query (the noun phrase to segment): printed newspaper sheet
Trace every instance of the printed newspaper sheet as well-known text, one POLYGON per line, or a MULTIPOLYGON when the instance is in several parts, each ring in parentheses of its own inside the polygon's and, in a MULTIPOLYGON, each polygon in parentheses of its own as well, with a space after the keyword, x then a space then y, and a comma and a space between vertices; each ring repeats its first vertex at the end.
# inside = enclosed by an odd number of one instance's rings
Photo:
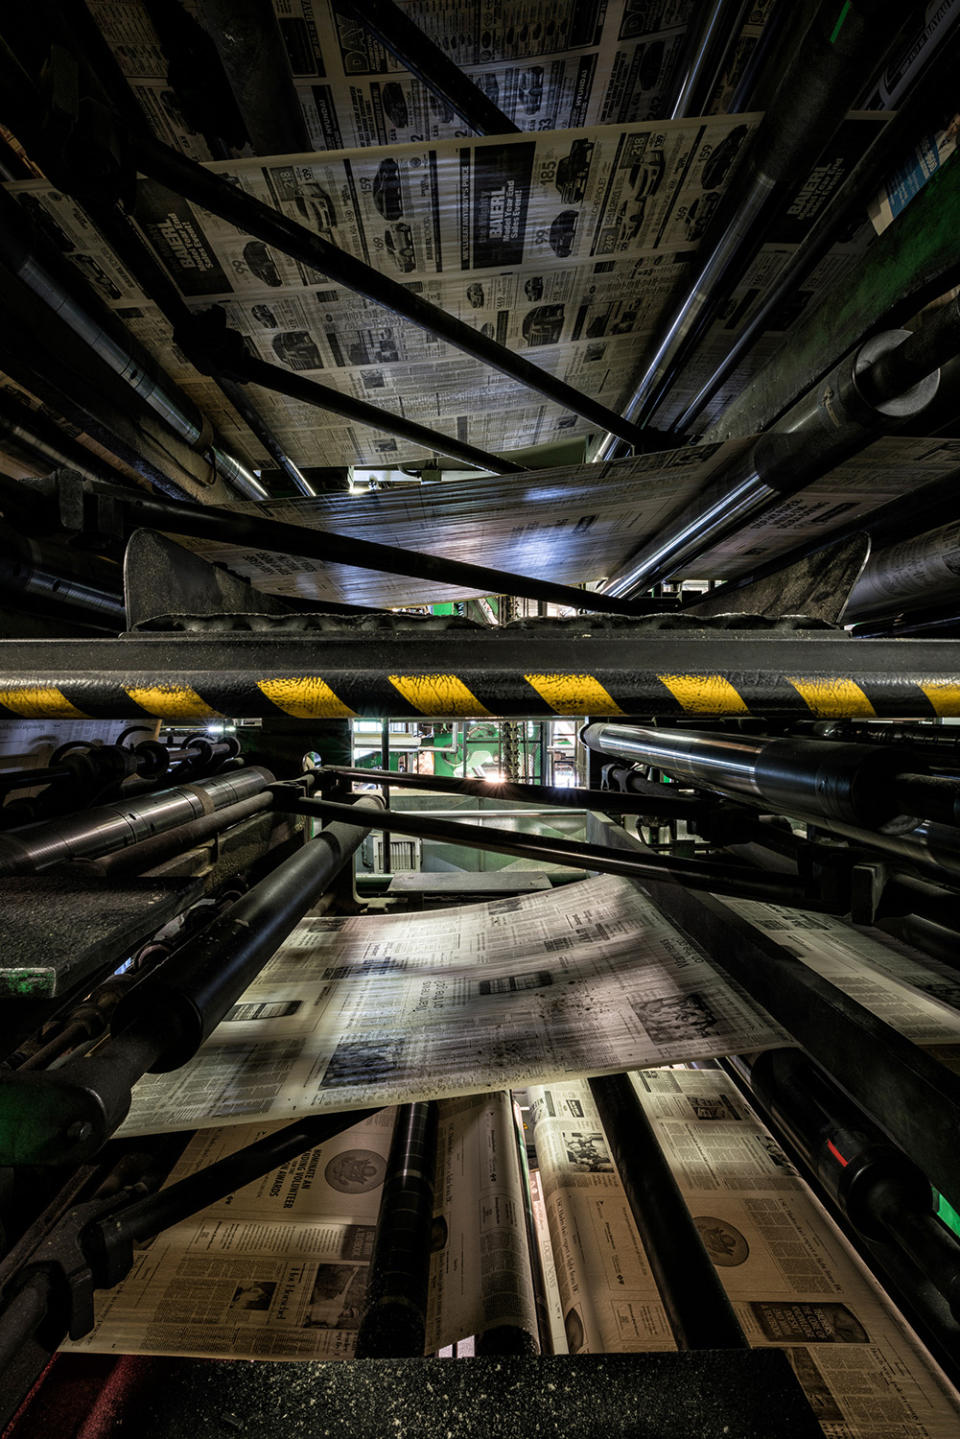
POLYGON ((814 970, 915 1043, 932 1046, 960 1044, 960 977, 955 969, 917 951, 880 932, 855 928, 844 920, 770 904, 726 898, 721 901, 814 970))
MULTIPOLYGON (((751 1344, 784 1347, 826 1434, 841 1439, 947 1439, 957 1431, 960 1398, 922 1351, 895 1311, 769 1135, 720 1071, 643 1070, 631 1078, 751 1344)), ((587 1085, 567 1083, 530 1091, 537 1120, 535 1135, 569 1345, 578 1352, 674 1348, 587 1085)))
POLYGON ((544 894, 411 916, 304 919, 191 1062, 171 1074, 146 1077, 137 1084, 124 1134, 158 1132, 425 1098, 441 1098, 581 1074, 751 1050, 789 1042, 784 1033, 693 947, 626 878, 600 877, 544 894))
MULTIPOLYGON (((364 1299, 395 1113, 386 1109, 165 1232, 136 1254, 131 1274, 112 1290, 97 1293, 94 1331, 66 1348, 87 1351, 283 1359, 339 1359, 353 1355, 364 1299)), ((431 1260, 427 1352, 504 1324, 525 1330, 535 1348, 537 1329, 529 1253, 524 1226, 524 1202, 510 1095, 500 1093, 441 1103, 435 1214, 431 1260)), ((169 1179, 173 1182, 261 1137, 269 1128, 249 1125, 200 1131, 190 1142, 169 1179)))
MULTIPOLYGON (((567 583, 596 580, 608 574, 746 448, 748 440, 680 449, 603 464, 561 467, 507 478, 490 476, 379 491, 361 497, 336 495, 233 505, 237 511, 430 552, 567 583)), ((736 542, 722 542, 691 568, 691 577, 730 577, 813 537, 828 535, 832 527, 858 520, 902 494, 905 471, 919 487, 960 469, 960 442, 889 435, 788 501, 740 528, 736 542)), ((260 550, 194 540, 182 542, 272 593, 377 605, 422 603, 424 582, 260 550)), ((454 586, 430 585, 431 598, 463 598, 478 592, 454 586)))

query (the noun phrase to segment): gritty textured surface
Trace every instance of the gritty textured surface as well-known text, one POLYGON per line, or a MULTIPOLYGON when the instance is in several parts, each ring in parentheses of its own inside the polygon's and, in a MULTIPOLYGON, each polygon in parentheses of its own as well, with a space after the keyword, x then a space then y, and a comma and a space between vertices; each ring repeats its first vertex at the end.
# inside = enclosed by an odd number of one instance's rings
MULTIPOLYGON (((105 1401, 115 1389, 119 1404, 103 1403, 90 1439, 161 1434, 167 1439, 341 1439, 511 1439, 534 1435, 549 1439, 616 1439, 809 1439, 822 1439, 822 1433, 781 1350, 763 1349, 656 1354, 450 1360, 372 1360, 332 1363, 174 1360, 118 1361, 126 1382, 104 1373, 100 1394, 105 1401)), ((54 1383, 67 1384, 70 1368, 64 1355, 54 1369, 54 1383)), ((42 1431, 23 1423, 14 1430, 14 1439, 38 1439, 42 1431)))
POLYGON ((53 877, 6 878, 0 885, 0 994, 37 996, 37 990, 25 988, 26 976, 35 971, 45 972, 46 993, 60 993, 97 965, 124 959, 134 944, 149 936, 177 912, 194 886, 191 881, 126 880, 121 883, 53 877))

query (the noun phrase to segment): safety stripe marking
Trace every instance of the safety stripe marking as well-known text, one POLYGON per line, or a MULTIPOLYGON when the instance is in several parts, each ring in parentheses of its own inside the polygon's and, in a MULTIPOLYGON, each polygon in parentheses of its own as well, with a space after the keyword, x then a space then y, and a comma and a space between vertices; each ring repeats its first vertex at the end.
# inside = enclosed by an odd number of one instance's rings
POLYGON ((931 679, 924 681, 918 681, 918 686, 929 700, 936 714, 941 717, 951 717, 960 715, 960 684, 950 680, 931 679))
POLYGON ((732 683, 720 674, 659 674, 659 678, 686 711, 703 714, 720 714, 729 713, 746 714, 750 712, 748 706, 732 683))
POLYGON ((25 686, 20 688, 0 690, 0 703, 17 715, 33 718, 90 718, 75 706, 58 688, 51 686, 25 686))
POLYGON ((625 712, 604 687, 594 676, 587 674, 535 673, 525 675, 526 680, 548 705, 558 713, 580 715, 610 714, 621 715, 625 712))
POLYGON ((488 715, 489 711, 457 676, 449 674, 425 674, 387 676, 390 682, 409 704, 421 713, 430 715, 461 716, 488 715))
POLYGON ((190 686, 170 682, 145 686, 124 686, 125 691, 133 701, 151 715, 166 719, 179 720, 222 717, 220 712, 214 709, 190 686))
POLYGON ((300 718, 356 718, 357 712, 345 704, 322 678, 311 676, 272 678, 258 682, 258 687, 267 698, 286 714, 300 718))
POLYGON ((809 678, 785 676, 814 714, 823 718, 861 717, 868 718, 876 717, 876 711, 862 688, 853 680, 846 678, 809 678))

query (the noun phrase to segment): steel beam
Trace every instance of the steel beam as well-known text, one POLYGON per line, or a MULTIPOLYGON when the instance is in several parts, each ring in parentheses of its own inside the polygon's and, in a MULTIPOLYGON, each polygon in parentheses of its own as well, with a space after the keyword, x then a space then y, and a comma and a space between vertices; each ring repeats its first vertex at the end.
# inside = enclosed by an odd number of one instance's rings
POLYGON ((517 133, 519 129, 498 107, 490 96, 482 89, 431 39, 414 23, 407 12, 388 0, 334 0, 334 9, 371 32, 390 54, 399 60, 436 96, 447 103, 468 126, 481 134, 517 133))
POLYGON ((408 626, 364 620, 295 618, 299 633, 277 619, 266 633, 236 633, 207 619, 198 632, 125 636, 117 640, 0 641, 0 713, 50 718, 157 717, 180 720, 283 714, 306 718, 595 715, 784 715, 799 718, 929 718, 960 715, 960 639, 856 640, 839 631, 652 627, 648 624, 606 626, 589 621, 525 623, 517 632, 408 626))
POLYGON ((435 305, 300 224, 259 201, 220 176, 148 135, 134 137, 133 146, 135 164, 148 176, 233 225, 405 319, 520 384, 592 422, 642 451, 650 449, 652 436, 601 404, 435 305))

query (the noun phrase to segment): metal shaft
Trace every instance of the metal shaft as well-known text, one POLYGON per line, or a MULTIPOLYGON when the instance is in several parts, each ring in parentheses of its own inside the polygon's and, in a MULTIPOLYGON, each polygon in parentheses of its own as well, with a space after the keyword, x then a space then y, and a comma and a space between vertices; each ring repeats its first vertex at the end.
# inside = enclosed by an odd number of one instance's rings
MULTIPOLYGON (((370 818, 370 828, 468 846, 472 848, 578 867, 603 873, 621 874, 640 879, 653 878, 699 888, 787 904, 809 905, 809 897, 804 885, 790 877, 708 862, 680 859, 645 859, 612 851, 606 846, 438 819, 407 812, 386 811, 370 818)), ((339 819, 349 812, 348 807, 327 800, 286 798, 278 797, 277 806, 282 811, 339 819)))
MULTIPOLYGON (((428 792, 480 797, 486 799, 565 808, 591 808, 622 813, 652 815, 663 817, 689 817, 703 808, 701 802, 686 796, 677 796, 662 785, 648 785, 635 792, 626 793, 615 790, 598 790, 530 783, 491 782, 431 775, 411 774, 335 766, 324 766, 322 772, 359 781, 375 782, 387 778, 392 786, 428 792)), ((429 753, 429 748, 425 746, 422 752, 429 753)))
POLYGON ((481 134, 498 134, 517 133, 519 127, 506 117, 491 98, 433 41, 412 20, 407 13, 389 0, 334 0, 334 9, 365 27, 434 94, 449 105, 468 126, 481 134))
POLYGON ((120 801, 68 816, 42 821, 0 835, 0 876, 40 873, 58 864, 117 851, 221 809, 241 803, 265 790, 275 777, 266 768, 250 767, 131 800, 120 801))
MULTIPOLYGON (((851 95, 866 82, 903 23, 901 8, 844 4, 840 13, 833 0, 825 0, 781 81, 776 98, 752 140, 750 150, 706 235, 705 258, 681 303, 674 312, 626 408, 625 415, 641 424, 649 420, 717 311, 761 245, 771 221, 809 171, 821 151, 847 113, 851 95)), ((613 447, 603 446, 599 458, 608 458, 613 447)))
POLYGON ((702 785, 733 798, 743 798, 794 814, 864 826, 879 825, 905 814, 941 819, 952 816, 960 784, 910 772, 917 766, 914 758, 895 747, 799 738, 765 739, 739 734, 653 728, 598 722, 586 726, 580 735, 584 744, 602 754, 655 767, 695 785, 702 785))
POLYGON ((882 431, 895 428, 918 416, 933 401, 939 387, 939 364, 960 349, 960 322, 931 324, 929 334, 895 331, 874 337, 851 359, 845 359, 791 409, 775 430, 764 436, 679 512, 658 535, 629 557, 603 587, 606 593, 626 598, 678 573, 707 554, 710 549, 869 444, 882 431), (877 384, 871 385, 872 368, 883 361, 877 384), (930 362, 932 366, 918 382, 915 369, 930 362))
POLYGON ((438 1129, 437 1104, 424 1102, 399 1106, 383 1186, 375 1246, 371 1261, 365 1309, 359 1326, 355 1358, 420 1357, 424 1354, 438 1129))

